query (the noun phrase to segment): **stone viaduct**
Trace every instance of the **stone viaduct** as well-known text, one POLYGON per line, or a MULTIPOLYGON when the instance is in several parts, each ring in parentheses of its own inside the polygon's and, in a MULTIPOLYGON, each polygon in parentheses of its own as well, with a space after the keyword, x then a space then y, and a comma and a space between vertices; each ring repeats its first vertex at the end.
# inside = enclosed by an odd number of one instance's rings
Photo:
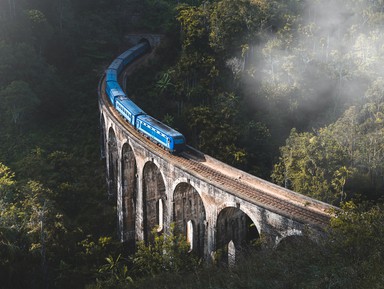
MULTIPOLYGON (((220 249, 232 256, 246 244, 262 236, 272 245, 276 245, 286 237, 307 235, 316 240, 330 220, 330 211, 333 207, 327 204, 304 196, 263 180, 227 165, 190 147, 179 156, 172 155, 141 135, 122 118, 114 109, 104 92, 104 78, 99 84, 99 102, 102 144, 102 154, 106 160, 108 189, 110 194, 116 195, 117 203, 118 227, 121 241, 126 242, 132 246, 139 240, 150 241, 153 228, 157 227, 158 233, 167 233, 173 222, 177 230, 186 236, 192 251, 207 259, 220 249)), ((137 65, 142 59, 131 66, 137 65)))

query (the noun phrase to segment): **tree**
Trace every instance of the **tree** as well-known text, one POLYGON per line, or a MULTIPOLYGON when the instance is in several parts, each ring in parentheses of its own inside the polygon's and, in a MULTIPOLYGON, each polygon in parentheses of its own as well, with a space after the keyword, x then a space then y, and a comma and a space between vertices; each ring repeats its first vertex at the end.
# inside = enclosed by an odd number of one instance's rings
POLYGON ((336 258, 335 262, 338 266, 337 271, 333 272, 332 277, 336 279, 337 288, 380 288, 384 274, 381 269, 384 264, 383 251, 384 246, 383 242, 384 232, 382 224, 384 221, 383 204, 379 204, 373 205, 368 203, 356 204, 352 202, 347 202, 342 206, 342 210, 336 213, 336 217, 331 220, 330 238, 327 243, 334 253, 336 258))
POLYGON ((317 135, 309 133, 299 133, 295 130, 292 130, 290 135, 286 142, 286 146, 281 148, 281 153, 280 162, 275 165, 272 179, 279 184, 298 192, 302 193, 329 203, 340 201, 340 193, 344 199, 345 174, 335 172, 348 171, 347 167, 344 171, 343 167, 347 160, 344 148, 336 143, 326 130, 320 130, 317 135), (335 184, 343 184, 342 189, 342 193, 340 192, 341 186, 335 184))
POLYGON ((182 29, 183 43, 183 49, 193 52, 194 51, 198 52, 201 51, 207 51, 208 45, 208 36, 209 30, 208 26, 209 8, 209 4, 204 4, 196 7, 190 5, 182 4, 177 7, 178 14, 177 17, 182 29))
POLYGON ((293 130, 284 147, 281 148, 281 156, 280 161, 274 168, 273 179, 280 184, 302 193, 328 201, 345 201, 346 193, 350 197, 359 193, 369 198, 379 198, 382 194, 382 190, 384 183, 383 175, 384 169, 382 165, 384 158, 384 144, 382 140, 384 135, 384 125, 383 118, 384 112, 381 99, 384 91, 381 78, 379 79, 367 90, 366 97, 368 98, 366 103, 359 106, 350 107, 336 122, 313 133, 299 133, 293 130))
POLYGON ((53 29, 49 23, 48 22, 44 14, 44 13, 39 10, 35 9, 31 9, 26 12, 28 18, 31 24, 31 26, 32 32, 36 42, 36 48, 40 55, 41 55, 48 44, 49 39, 52 35, 53 31, 53 29))
POLYGON ((15 184, 15 179, 14 181, 15 176, 14 172, 13 172, 7 167, 4 164, 0 163, 0 199, 3 200, 7 200, 8 198, 8 194, 12 192, 12 189, 15 184))
POLYGON ((170 33, 175 27, 175 16, 174 5, 168 1, 164 0, 146 0, 142 5, 143 14, 140 19, 140 26, 151 31, 157 31, 161 33, 170 33))
POLYGON ((233 54, 241 50, 244 45, 250 44, 256 42, 258 34, 262 31, 267 20, 268 4, 266 1, 260 0, 255 1, 245 0, 222 0, 213 3, 209 19, 209 41, 210 45, 214 50, 224 52, 224 57, 233 56, 233 54))
POLYGON ((0 100, 4 111, 3 113, 11 120, 14 125, 21 126, 22 123, 28 120, 28 116, 36 109, 39 103, 39 99, 32 91, 30 87, 27 82, 21 81, 14 81, 0 92, 0 100))
POLYGON ((140 242, 138 246, 137 251, 132 258, 134 273, 138 276, 153 276, 163 272, 170 272, 175 273, 184 272, 188 272, 197 267, 197 259, 193 254, 188 252, 190 248, 185 236, 175 233, 175 226, 171 225, 169 233, 165 234, 158 234, 156 229, 153 230, 154 242, 147 245, 143 242, 140 242))

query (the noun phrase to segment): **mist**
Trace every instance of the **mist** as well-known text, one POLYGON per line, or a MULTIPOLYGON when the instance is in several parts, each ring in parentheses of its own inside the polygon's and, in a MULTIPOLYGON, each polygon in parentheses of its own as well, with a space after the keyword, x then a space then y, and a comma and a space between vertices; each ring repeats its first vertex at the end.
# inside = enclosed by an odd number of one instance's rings
POLYGON ((330 0, 323 1, 305 0, 300 3, 298 7, 293 7, 292 3, 282 4, 277 12, 279 25, 274 32, 265 33, 262 41, 249 49, 246 61, 246 75, 245 79, 247 95, 252 99, 253 105, 267 113, 279 113, 281 117, 285 117, 295 125, 301 123, 303 129, 310 127, 319 127, 334 121, 350 106, 364 103, 366 92, 373 82, 384 75, 383 63, 384 59, 384 21, 383 4, 379 1, 352 1, 330 0))

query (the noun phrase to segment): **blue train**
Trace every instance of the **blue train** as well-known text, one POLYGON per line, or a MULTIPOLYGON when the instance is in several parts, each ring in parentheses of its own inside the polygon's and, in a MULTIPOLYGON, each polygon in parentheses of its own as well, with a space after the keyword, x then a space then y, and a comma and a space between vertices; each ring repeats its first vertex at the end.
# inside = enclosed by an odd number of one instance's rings
POLYGON ((150 46, 148 42, 145 41, 140 43, 126 51, 119 56, 113 61, 105 72, 106 86, 106 93, 115 108, 126 120, 130 124, 134 127, 141 133, 173 154, 178 154, 184 150, 186 145, 185 137, 180 133, 147 114, 131 100, 128 97, 121 87, 118 82, 118 77, 125 67, 150 50, 150 46))

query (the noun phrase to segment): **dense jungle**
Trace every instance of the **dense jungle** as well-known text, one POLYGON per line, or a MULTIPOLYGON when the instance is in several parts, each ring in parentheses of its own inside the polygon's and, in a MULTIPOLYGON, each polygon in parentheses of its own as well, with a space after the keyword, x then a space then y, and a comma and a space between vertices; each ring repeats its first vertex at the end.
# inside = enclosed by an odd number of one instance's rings
POLYGON ((0 0, 0 288, 265 288, 384 288, 384 215, 383 210, 384 162, 384 0, 319 0, 185 0, 0 0), (113 59, 128 47, 124 34, 153 33, 163 35, 161 44, 153 51, 154 57, 145 65, 139 67, 127 81, 135 101, 150 114, 184 134, 188 144, 231 165, 287 188, 342 208, 331 221, 326 238, 313 245, 304 238, 275 249, 264 243, 262 237, 231 269, 213 261, 209 264, 188 253, 188 243, 173 230, 169 236, 155 236, 153 245, 139 244, 136 253, 128 255, 124 244, 117 242, 115 199, 107 195, 104 159, 101 155, 97 84, 105 69, 113 59))

